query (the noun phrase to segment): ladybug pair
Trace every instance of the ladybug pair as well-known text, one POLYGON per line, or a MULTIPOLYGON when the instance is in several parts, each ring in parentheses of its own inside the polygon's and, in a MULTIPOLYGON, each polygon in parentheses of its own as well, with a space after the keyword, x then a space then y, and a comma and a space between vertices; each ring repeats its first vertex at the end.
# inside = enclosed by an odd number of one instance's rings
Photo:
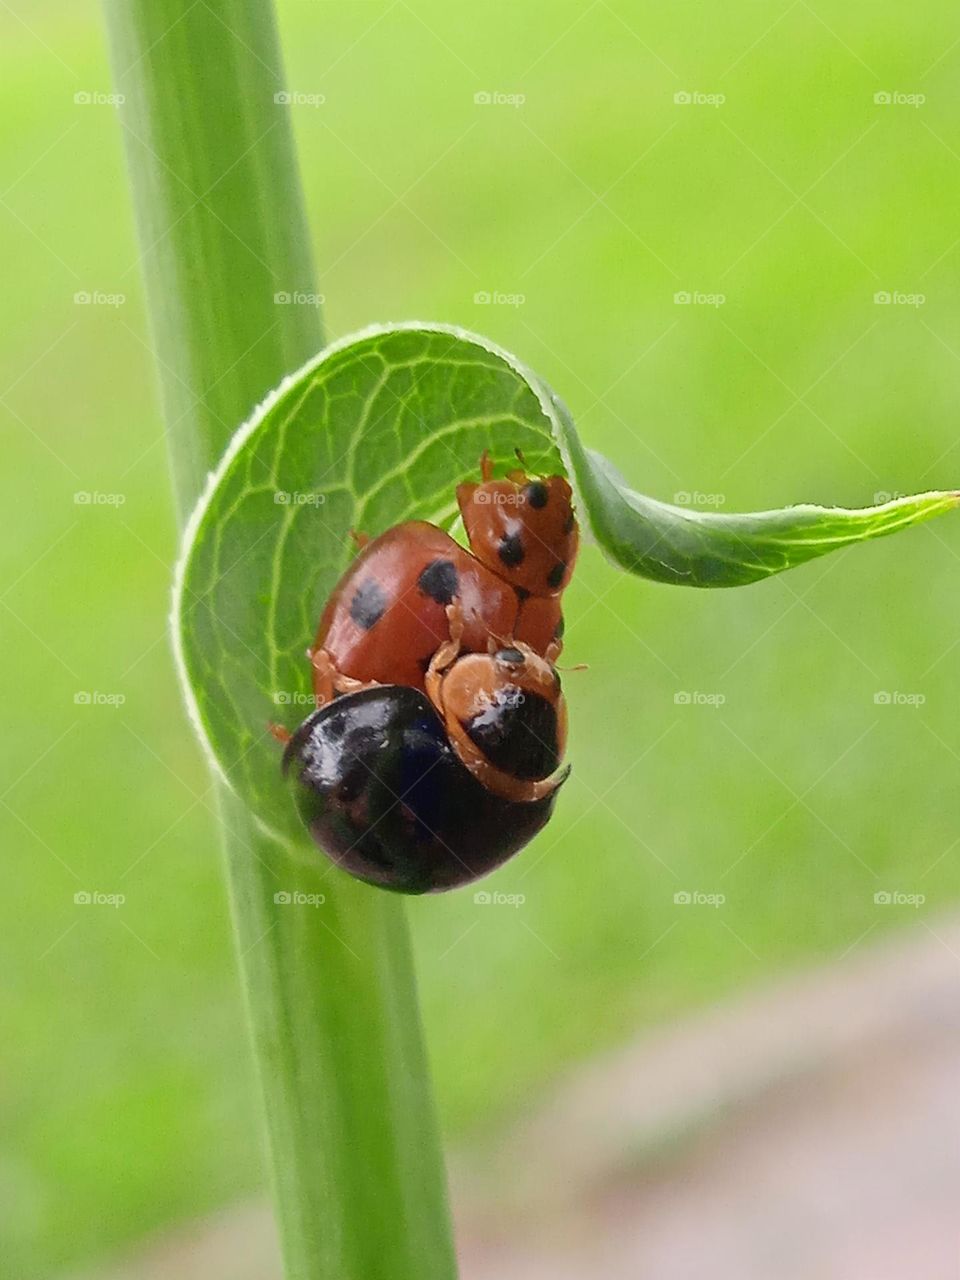
POLYGON ((432 524, 418 520, 395 526, 363 548, 333 592, 324 611, 310 656, 317 709, 290 738, 283 759, 302 816, 317 843, 341 866, 360 878, 399 891, 416 893, 462 885, 505 861, 546 824, 565 773, 558 773, 566 741, 566 707, 555 663, 562 646, 561 595, 572 574, 579 538, 569 485, 563 477, 531 478, 521 469, 495 480, 489 456, 483 454, 480 482, 459 485, 456 496, 470 550, 432 524))

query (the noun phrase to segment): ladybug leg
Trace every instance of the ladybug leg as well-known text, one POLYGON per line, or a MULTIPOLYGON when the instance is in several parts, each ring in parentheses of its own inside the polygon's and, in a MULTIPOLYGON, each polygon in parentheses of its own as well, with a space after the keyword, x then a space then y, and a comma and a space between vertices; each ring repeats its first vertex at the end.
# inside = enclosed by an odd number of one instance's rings
POLYGON ((318 708, 329 704, 335 696, 336 692, 334 681, 337 674, 336 668, 326 649, 321 648, 316 650, 308 649, 307 654, 313 668, 313 685, 316 704, 318 708))
POLYGON ((562 643, 558 638, 549 643, 543 655, 546 662, 551 665, 555 665, 557 659, 560 655, 562 651, 562 643))
POLYGON ((337 668, 329 654, 324 648, 306 651, 314 671, 313 683, 315 700, 318 707, 326 706, 340 694, 359 692, 379 685, 378 681, 362 681, 342 674, 337 668))
POLYGON ((292 734, 283 726, 269 721, 267 726, 268 730, 273 738, 282 745, 286 745, 290 741, 292 734))
POLYGON ((372 688, 380 687, 381 682, 372 680, 368 681, 362 681, 358 679, 346 676, 338 673, 336 677, 336 692, 339 694, 359 692, 372 688))
POLYGON ((370 542, 371 538, 369 534, 350 528, 349 535, 358 551, 362 551, 370 542))
POLYGON ((435 651, 425 674, 425 689, 432 703, 442 715, 442 703, 440 688, 444 672, 457 658, 461 650, 464 625, 462 608, 459 598, 455 597, 445 609, 451 637, 435 651))
POLYGON ((494 466, 488 449, 484 449, 480 458, 480 469, 482 482, 487 483, 493 479, 494 471, 494 466))
POLYGON ((434 653, 427 671, 442 671, 453 663, 461 651, 464 626, 462 607, 458 598, 454 599, 445 609, 449 627, 450 638, 439 646, 434 653))
POLYGON ((443 672, 433 667, 432 662, 425 675, 424 684, 425 690, 430 701, 440 716, 444 718, 443 702, 441 689, 443 678, 443 672))

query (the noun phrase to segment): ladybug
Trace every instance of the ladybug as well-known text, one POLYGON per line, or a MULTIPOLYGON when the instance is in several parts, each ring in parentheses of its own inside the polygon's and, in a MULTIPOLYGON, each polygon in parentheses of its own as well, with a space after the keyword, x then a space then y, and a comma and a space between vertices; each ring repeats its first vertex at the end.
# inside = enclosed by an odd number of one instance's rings
POLYGON ((334 590, 323 613, 310 655, 315 697, 320 707, 336 696, 379 684, 403 684, 425 692, 427 671, 438 648, 451 640, 453 616, 459 616, 459 649, 484 654, 490 635, 509 637, 553 663, 563 647, 560 597, 573 571, 580 538, 569 485, 565 477, 531 478, 521 468, 496 481, 488 453, 481 457, 481 482, 460 484, 456 494, 469 545, 469 551, 436 526, 424 521, 404 522, 364 545, 334 590))
POLYGON ((552 793, 559 784, 554 776, 562 759, 566 743, 567 717, 560 678, 554 667, 518 640, 500 647, 492 640, 489 654, 467 653, 446 666, 446 655, 454 647, 455 639, 438 652, 427 673, 426 690, 434 709, 442 717, 451 745, 467 769, 490 791, 504 798, 526 802, 539 800, 552 793))
POLYGON ((578 551, 579 533, 573 508, 571 487, 565 477, 557 475, 544 479, 530 479, 523 470, 515 470, 499 481, 493 479, 493 467, 487 452, 481 458, 481 484, 465 483, 458 486, 456 496, 471 550, 479 560, 514 588, 522 601, 529 597, 558 597, 570 580, 578 551))
MULTIPOLYGON (((303 822, 318 845, 337 866, 363 881, 397 892, 416 894, 454 889, 493 870, 522 848, 549 820, 565 772, 546 786, 525 776, 550 768, 559 757, 560 740, 540 739, 539 715, 522 710, 528 704, 509 698, 496 700, 468 722, 465 731, 499 775, 507 763, 534 789, 532 799, 518 799, 488 785, 493 777, 467 765, 450 740, 450 717, 462 709, 461 697, 474 683, 474 670, 457 671, 480 655, 461 657, 444 677, 446 717, 442 717, 421 689, 384 684, 340 697, 312 713, 289 739, 284 754, 284 771, 303 822)), ((485 660, 494 667, 520 675, 514 653, 485 660)))

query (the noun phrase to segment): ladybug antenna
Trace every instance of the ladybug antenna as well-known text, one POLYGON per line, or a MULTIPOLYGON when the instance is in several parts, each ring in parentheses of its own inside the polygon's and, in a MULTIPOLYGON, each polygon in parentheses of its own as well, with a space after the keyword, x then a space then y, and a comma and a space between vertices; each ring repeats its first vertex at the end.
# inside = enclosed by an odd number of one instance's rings
MULTIPOLYGON (((529 477, 530 472, 523 452, 520 447, 515 447, 514 451, 523 468, 525 478, 529 477)), ((537 473, 539 479, 546 481, 548 478, 548 474, 545 470, 537 473)))
POLYGON ((505 648, 514 647, 515 643, 512 639, 503 637, 491 632, 488 635, 487 649, 489 654, 493 654, 505 648))
POLYGON ((589 664, 583 663, 582 663, 571 666, 561 666, 555 663, 555 669, 564 673, 579 672, 589 670, 589 664))

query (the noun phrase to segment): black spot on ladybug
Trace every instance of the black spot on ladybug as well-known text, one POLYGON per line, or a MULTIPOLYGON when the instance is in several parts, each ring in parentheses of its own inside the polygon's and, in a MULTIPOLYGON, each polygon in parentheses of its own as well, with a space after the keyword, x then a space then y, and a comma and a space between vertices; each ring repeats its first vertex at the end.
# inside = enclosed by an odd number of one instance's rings
POLYGON ((526 588, 518 585, 514 587, 517 598, 521 605, 528 599, 529 599, 532 593, 526 588))
POLYGON ((509 533, 502 536, 498 549, 498 554, 501 561, 509 568, 517 567, 524 561, 525 553, 520 535, 516 533, 509 533))
POLYGON ((565 561, 558 561, 547 575, 547 585, 552 589, 558 589, 563 581, 567 566, 565 561))
POLYGON ((386 593, 378 581, 371 578, 360 585, 352 598, 349 609, 350 615, 354 622, 365 630, 369 630, 380 620, 387 608, 388 600, 386 593))
POLYGON ((535 481, 528 484, 524 490, 527 503, 534 509, 542 509, 547 505, 549 497, 549 492, 546 485, 539 481, 535 481))
POLYGON ((523 781, 545 778, 555 770, 559 763, 558 724, 555 706, 540 695, 521 690, 513 685, 507 685, 497 691, 483 711, 461 724, 466 733, 493 766, 523 781))
POLYGON ((459 588, 458 573, 452 560, 439 559, 433 561, 424 568, 418 579, 418 586, 421 592, 431 598, 437 603, 445 606, 450 604, 456 596, 459 588))
POLYGON ((565 535, 571 534, 575 528, 576 522, 575 516, 572 510, 569 513, 565 522, 563 531, 565 535))

